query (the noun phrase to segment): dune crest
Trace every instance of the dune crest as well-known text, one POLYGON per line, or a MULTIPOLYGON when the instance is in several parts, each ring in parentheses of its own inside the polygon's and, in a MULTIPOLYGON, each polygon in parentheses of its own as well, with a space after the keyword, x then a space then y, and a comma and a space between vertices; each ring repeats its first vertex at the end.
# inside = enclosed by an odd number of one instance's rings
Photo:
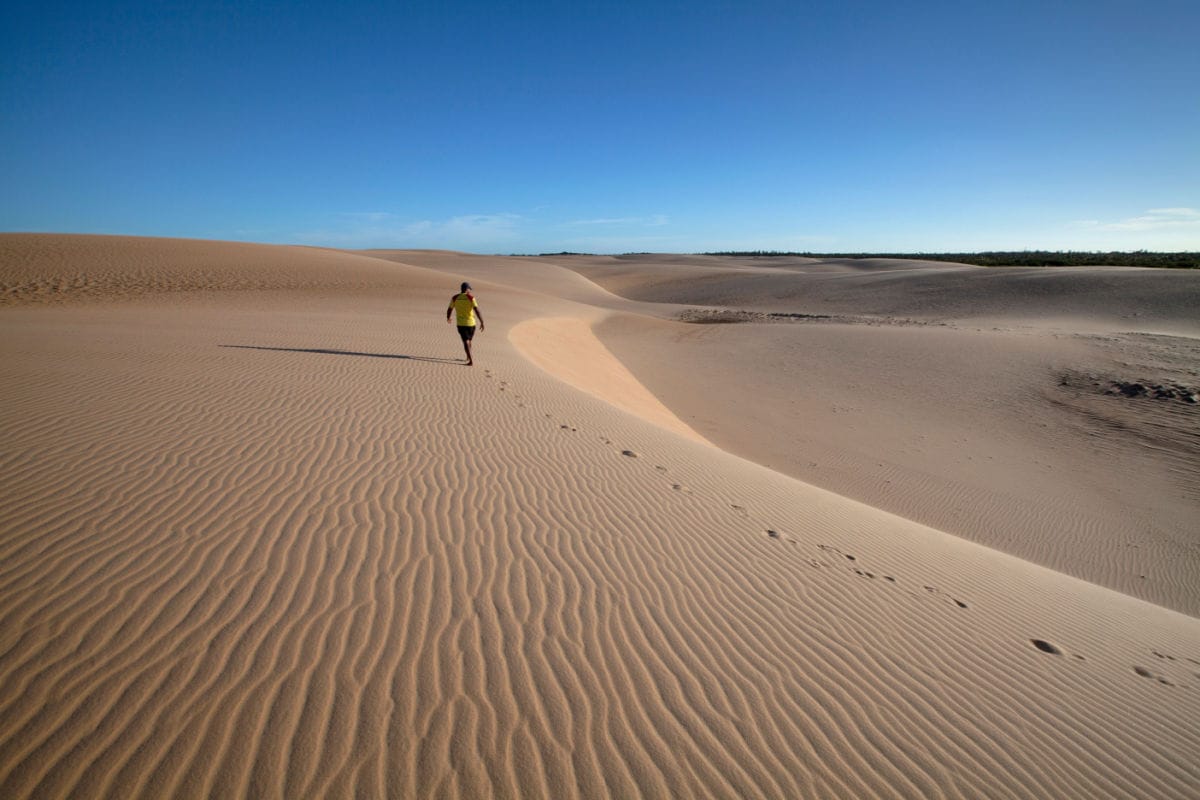
POLYGON ((509 331, 509 338, 522 354, 539 367, 568 384, 662 428, 700 443, 709 443, 667 408, 636 379, 628 369, 609 352, 595 335, 590 321, 569 317, 527 320, 516 325, 509 331))

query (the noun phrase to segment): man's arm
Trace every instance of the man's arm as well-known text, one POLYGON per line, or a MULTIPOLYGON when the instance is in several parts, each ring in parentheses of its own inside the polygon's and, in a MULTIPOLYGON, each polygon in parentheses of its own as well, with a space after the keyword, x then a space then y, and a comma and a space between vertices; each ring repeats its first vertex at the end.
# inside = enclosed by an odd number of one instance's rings
POLYGON ((484 320, 477 304, 475 310, 476 317, 478 318, 479 324, 479 328, 481 332, 484 330, 484 320))
POLYGON ((447 309, 446 314, 447 323, 451 322, 451 318, 454 306, 453 305, 453 297, 451 302, 447 309))

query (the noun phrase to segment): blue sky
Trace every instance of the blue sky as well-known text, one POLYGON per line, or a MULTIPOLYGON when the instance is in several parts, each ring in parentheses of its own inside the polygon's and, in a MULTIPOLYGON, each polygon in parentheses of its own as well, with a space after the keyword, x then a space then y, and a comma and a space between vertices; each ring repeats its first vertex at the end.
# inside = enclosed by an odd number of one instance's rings
POLYGON ((1200 4, 1194 0, 1081 0, 916 2, 453 2, 49 2, 6 9, 0 34, 0 230, 130 234, 356 247, 438 247, 476 252, 777 250, 906 252, 999 249, 1200 249, 1200 4))

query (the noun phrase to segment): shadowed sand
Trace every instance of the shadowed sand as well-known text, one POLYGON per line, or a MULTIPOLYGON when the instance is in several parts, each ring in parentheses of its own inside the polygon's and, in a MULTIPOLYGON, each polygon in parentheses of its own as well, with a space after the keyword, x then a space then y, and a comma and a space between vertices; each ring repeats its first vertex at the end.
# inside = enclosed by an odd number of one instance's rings
MULTIPOLYGON (((0 796, 713 797, 1193 797, 1200 782, 1200 621, 1196 609, 1196 543, 1172 526, 1196 506, 1188 440, 1160 400, 1093 391, 1092 361, 1147 365, 1142 380, 1186 384, 1187 322, 1152 302, 1148 327, 1120 326, 1107 308, 1090 317, 945 313, 966 302, 924 272, 916 292, 893 265, 878 265, 871 304, 769 302, 752 286, 731 303, 644 294, 638 280, 662 284, 679 259, 620 264, 620 286, 600 262, 483 258, 440 252, 367 252, 105 237, 0 235, 0 272, 0 796), (1104 458, 1126 470, 1134 496, 1174 474, 1174 496, 1110 497, 1104 513, 1145 520, 1118 553, 1111 527, 1069 521, 1109 487, 1104 458), (1015 433, 1056 413, 1081 419, 1081 437, 1109 413, 1092 457, 1066 432, 1030 454, 1051 467, 1029 482, 1012 462, 1036 439, 1015 433), (467 370, 444 304, 462 279, 471 280, 489 322, 467 370), (840 495, 797 477, 807 447, 847 465, 840 495), (900 517, 861 488, 872 446, 890 463, 900 517), (684 303, 748 315, 751 323, 705 326, 678 321, 684 303), (994 405, 973 402, 972 363, 1005 375, 994 405), (1006 541, 989 540, 987 524, 954 526, 945 505, 964 506, 963 520, 994 518, 1006 541), (1122 570, 1174 576, 1141 593, 1121 583, 1122 570), (769 313, 872 316, 874 320, 780 321, 769 313), (1088 480, 1063 479, 1062 448, 1088 480), (1160 402, 1149 415, 1106 403, 1160 402), (1040 395, 1042 364, 1063 365, 1040 395), (844 426, 829 408, 862 409, 844 426), (957 402, 921 412, 942 391, 957 402), (981 491, 998 480, 1012 503, 981 491), (977 472, 964 453, 994 462, 977 472)), ((750 272, 758 267, 732 262, 682 267, 750 272)), ((1095 380, 1135 379, 1115 368, 1095 380)))

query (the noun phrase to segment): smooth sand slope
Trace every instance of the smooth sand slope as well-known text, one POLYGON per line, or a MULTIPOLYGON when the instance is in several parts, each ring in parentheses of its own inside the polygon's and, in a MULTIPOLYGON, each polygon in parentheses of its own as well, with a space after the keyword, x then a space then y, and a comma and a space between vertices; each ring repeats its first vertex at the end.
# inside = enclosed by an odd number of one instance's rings
MULTIPOLYGON (((373 254, 161 240, 0 235, 0 487, 0 796, 722 797, 1194 797, 1200 784, 1200 620, 839 496, 703 442, 721 427, 687 417, 626 359, 606 331, 617 324, 668 325, 677 308, 622 299, 553 264, 437 253, 373 254), (477 339, 478 367, 465 368, 444 305, 463 278, 473 281, 489 326, 477 339)), ((676 357, 668 337, 658 357, 676 357)))
POLYGON ((555 259, 634 299, 693 303, 679 315, 691 324, 625 315, 600 324, 598 335, 640 380, 688 423, 720 446, 803 480, 918 521, 1186 613, 1200 615, 1200 316, 1200 272, 1124 269, 991 269, 927 262, 633 256, 555 259))

